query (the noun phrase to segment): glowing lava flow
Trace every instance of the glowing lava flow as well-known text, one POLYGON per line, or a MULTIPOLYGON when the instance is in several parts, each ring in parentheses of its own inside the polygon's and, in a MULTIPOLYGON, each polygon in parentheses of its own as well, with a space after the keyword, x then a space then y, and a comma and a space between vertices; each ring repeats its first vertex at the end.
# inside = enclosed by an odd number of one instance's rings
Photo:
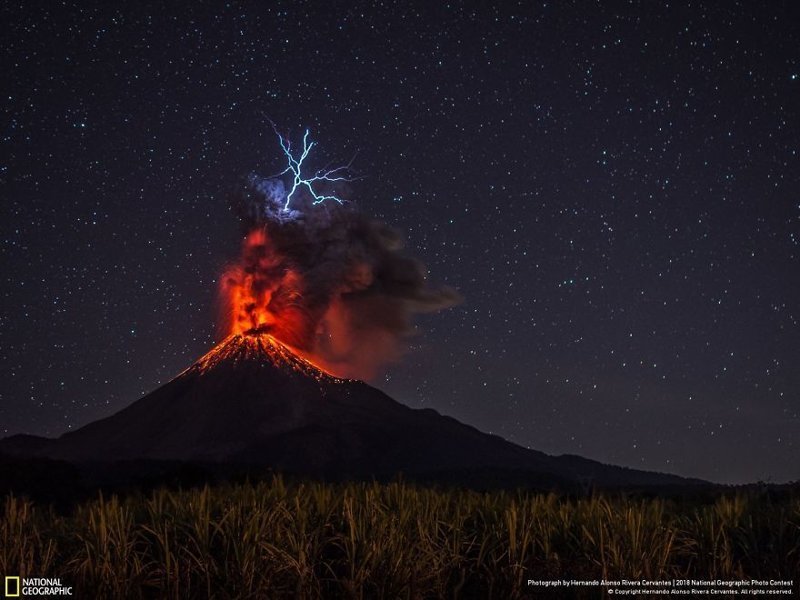
POLYGON ((195 369, 202 373, 209 371, 222 363, 233 364, 241 363, 256 364, 260 363, 267 366, 275 367, 285 372, 291 372, 313 378, 319 382, 340 383, 346 381, 329 373, 304 356, 303 353, 284 344, 265 331, 258 329, 254 329, 244 333, 231 335, 217 345, 189 369, 195 369))

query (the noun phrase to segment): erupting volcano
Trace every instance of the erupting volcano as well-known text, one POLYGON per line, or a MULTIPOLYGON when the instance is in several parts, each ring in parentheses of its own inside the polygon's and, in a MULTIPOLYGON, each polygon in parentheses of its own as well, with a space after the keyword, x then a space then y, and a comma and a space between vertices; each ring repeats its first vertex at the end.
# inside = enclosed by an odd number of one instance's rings
POLYGON ((13 455, 55 458, 78 463, 139 459, 225 465, 249 465, 325 477, 391 477, 397 474, 462 481, 486 470, 494 483, 504 480, 498 473, 512 473, 515 484, 573 483, 588 479, 604 485, 626 484, 655 485, 682 481, 675 477, 611 467, 577 457, 551 457, 479 431, 429 409, 412 410, 361 381, 401 353, 403 340, 412 332, 412 315, 453 305, 459 298, 451 288, 430 288, 423 264, 403 254, 399 236, 386 226, 371 221, 344 204, 336 194, 318 190, 311 184, 339 182, 338 168, 303 179, 301 167, 311 147, 305 137, 303 155, 295 159, 288 144, 281 140, 294 180, 288 193, 281 179, 251 177, 244 192, 233 201, 244 226, 241 256, 227 267, 219 280, 224 314, 224 338, 204 356, 170 382, 117 413, 54 440, 17 435, 0 442, 0 452, 13 455))
MULTIPOLYGON (((417 479, 480 485, 576 486, 587 481, 606 486, 627 485, 654 486, 687 482, 677 477, 613 467, 574 456, 554 457, 516 445, 428 409, 416 410, 406 407, 361 381, 338 378, 317 367, 260 327, 245 332, 232 334, 175 379, 119 412, 54 440, 29 436, 16 436, 0 441, 0 453, 66 460, 78 465, 136 460, 189 462, 193 464, 274 469, 285 472, 332 479, 363 478, 390 478, 400 474, 417 479)), ((117 478, 120 466, 111 470, 117 478)))
POLYGON ((405 254, 400 235, 386 225, 370 220, 343 199, 339 188, 350 180, 349 165, 306 174, 306 161, 314 145, 305 133, 302 149, 294 153, 290 142, 277 134, 288 166, 279 174, 268 179, 252 174, 232 198, 232 206, 240 218, 244 237, 240 257, 228 266, 220 280, 224 335, 242 333, 259 327, 322 369, 341 377, 367 379, 375 375, 378 370, 401 355, 405 338, 413 332, 414 313, 435 311, 456 304, 460 298, 452 288, 429 286, 425 266, 405 254))
POLYGON ((321 422, 334 422, 347 410, 342 407, 359 398, 367 408, 374 390, 359 382, 336 378, 315 366, 261 328, 229 336, 172 381, 118 413, 44 445, 40 454, 77 461, 93 460, 99 458, 116 460, 136 458, 269 464, 284 467, 288 456, 293 461, 312 452, 320 452, 323 440, 319 439, 309 448, 294 448, 289 444, 273 443, 290 432, 296 433, 321 422))

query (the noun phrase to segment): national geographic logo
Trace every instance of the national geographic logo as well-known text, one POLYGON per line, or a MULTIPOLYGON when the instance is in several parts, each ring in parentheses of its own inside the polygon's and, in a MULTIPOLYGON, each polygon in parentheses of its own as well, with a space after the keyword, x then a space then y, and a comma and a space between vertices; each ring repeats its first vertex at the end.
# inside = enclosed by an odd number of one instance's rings
POLYGON ((4 593, 6 598, 32 597, 39 596, 73 596, 73 587, 63 585, 60 578, 22 578, 18 576, 5 576, 4 593))

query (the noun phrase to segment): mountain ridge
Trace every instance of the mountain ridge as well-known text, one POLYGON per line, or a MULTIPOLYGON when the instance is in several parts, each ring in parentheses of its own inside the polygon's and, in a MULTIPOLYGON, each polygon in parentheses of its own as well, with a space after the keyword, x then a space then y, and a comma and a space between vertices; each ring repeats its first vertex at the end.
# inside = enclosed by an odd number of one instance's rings
POLYGON ((429 409, 411 409, 361 381, 337 378, 321 369, 261 329, 228 337, 175 378, 116 413, 54 439, 21 434, 0 440, 0 453, 10 456, 63 460, 73 463, 143 460, 249 465, 313 476, 341 478, 387 478, 399 474, 417 477, 476 472, 514 472, 516 481, 529 472, 532 480, 603 486, 660 486, 706 484, 674 475, 617 467, 574 455, 554 456, 526 448, 429 409))

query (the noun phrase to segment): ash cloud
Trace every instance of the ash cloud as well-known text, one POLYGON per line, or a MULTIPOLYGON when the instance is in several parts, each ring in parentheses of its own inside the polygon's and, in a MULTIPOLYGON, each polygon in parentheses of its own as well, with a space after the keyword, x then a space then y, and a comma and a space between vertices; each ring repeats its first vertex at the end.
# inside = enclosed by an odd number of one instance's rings
POLYGON ((402 356, 405 340, 413 331, 413 315, 443 309, 461 302, 458 293, 447 286, 430 286, 425 265, 403 252, 402 238, 396 230, 362 215, 352 205, 329 202, 313 205, 309 197, 300 196, 289 211, 284 210, 285 189, 281 180, 251 176, 243 190, 232 197, 232 206, 240 218, 246 234, 241 257, 222 277, 223 294, 231 303, 233 291, 245 285, 250 296, 236 306, 227 306, 228 317, 239 331, 263 325, 277 338, 301 351, 317 364, 338 376, 365 379, 373 377, 382 366, 402 356))

